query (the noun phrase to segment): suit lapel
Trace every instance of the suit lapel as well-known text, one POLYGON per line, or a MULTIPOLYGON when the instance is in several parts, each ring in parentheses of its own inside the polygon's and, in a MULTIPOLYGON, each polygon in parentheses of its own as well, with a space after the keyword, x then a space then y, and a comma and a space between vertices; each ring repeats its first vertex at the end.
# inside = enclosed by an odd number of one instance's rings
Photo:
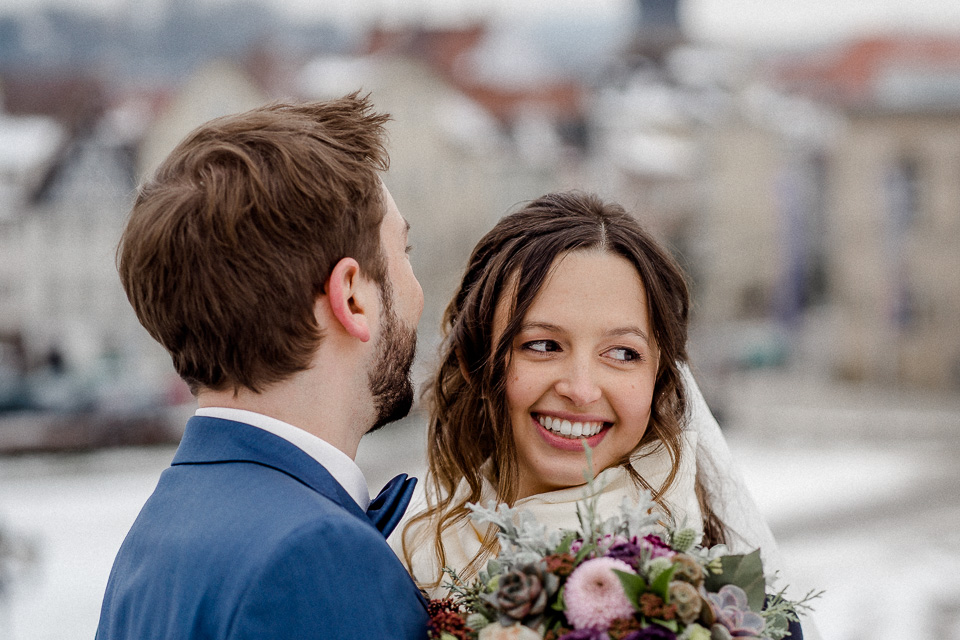
MULTIPOLYGON (((291 443, 271 433, 244 423, 209 417, 194 416, 189 419, 172 465, 209 464, 213 463, 248 462, 270 467, 288 475, 333 501, 374 529, 377 529, 364 512, 347 492, 319 462, 291 443)), ((426 608, 428 602, 422 592, 414 586, 419 602, 426 608)))
POLYGON ((172 465, 200 464, 234 462, 249 462, 273 468, 288 475, 335 502, 354 515, 368 522, 366 515, 346 491, 321 464, 302 450, 280 437, 248 424, 217 418, 194 416, 189 419, 172 465))

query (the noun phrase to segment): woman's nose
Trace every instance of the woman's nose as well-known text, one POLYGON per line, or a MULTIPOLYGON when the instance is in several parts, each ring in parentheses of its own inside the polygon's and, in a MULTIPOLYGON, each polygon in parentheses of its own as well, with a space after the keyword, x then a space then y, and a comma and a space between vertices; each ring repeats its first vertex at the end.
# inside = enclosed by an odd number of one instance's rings
POLYGON ((567 399, 576 406, 586 406, 600 399, 602 393, 599 385, 587 363, 571 362, 569 367, 564 370, 555 386, 557 393, 567 399))

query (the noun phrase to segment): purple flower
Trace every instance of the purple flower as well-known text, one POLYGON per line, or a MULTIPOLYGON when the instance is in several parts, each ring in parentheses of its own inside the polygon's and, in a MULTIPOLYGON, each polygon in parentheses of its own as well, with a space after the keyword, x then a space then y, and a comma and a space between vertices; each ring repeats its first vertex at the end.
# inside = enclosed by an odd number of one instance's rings
POLYGON ((560 636, 558 640, 609 640, 609 637, 605 630, 597 627, 591 627, 589 628, 579 629, 568 632, 561 636, 560 636))
POLYGON ((620 535, 607 534, 597 539, 597 550, 600 555, 605 555, 610 548, 619 544, 628 542, 627 538, 620 535))
POLYGON ((760 638, 765 625, 764 619, 758 614, 749 609, 747 596, 741 588, 734 585, 725 585, 716 593, 708 593, 707 596, 717 619, 717 623, 726 628, 734 638, 760 638))
POLYGON ((612 558, 625 562, 636 570, 638 569, 639 559, 641 552, 641 547, 636 542, 636 538, 632 541, 622 542, 611 546, 605 555, 612 558))
POLYGON ((676 553, 658 536, 654 534, 650 534, 639 540, 639 545, 650 552, 651 558, 664 557, 672 558, 676 553))
POLYGON ((630 633, 624 636, 623 640, 676 640, 676 634, 664 627, 657 624, 651 624, 644 628, 630 633))

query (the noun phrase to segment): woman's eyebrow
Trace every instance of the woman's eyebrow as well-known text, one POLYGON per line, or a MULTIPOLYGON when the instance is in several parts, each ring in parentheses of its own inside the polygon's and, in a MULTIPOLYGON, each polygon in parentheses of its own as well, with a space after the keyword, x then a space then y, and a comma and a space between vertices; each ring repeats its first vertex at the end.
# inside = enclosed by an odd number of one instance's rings
POLYGON ((619 327, 606 332, 605 336, 612 337, 631 335, 636 335, 649 345, 649 339, 646 333, 640 327, 634 326, 628 326, 624 327, 619 327))
POLYGON ((536 330, 534 329, 544 330, 552 332, 562 332, 562 328, 557 325, 545 322, 533 321, 529 322, 525 322, 519 327, 519 331, 536 330))
MULTIPOLYGON (((640 338, 649 345, 650 343, 647 333, 637 326, 625 326, 612 329, 604 333, 605 337, 631 336, 632 335, 640 338)), ((532 330, 544 330, 549 332, 560 333, 564 331, 562 327, 547 322, 535 321, 531 321, 522 323, 518 331, 522 332, 532 330)))

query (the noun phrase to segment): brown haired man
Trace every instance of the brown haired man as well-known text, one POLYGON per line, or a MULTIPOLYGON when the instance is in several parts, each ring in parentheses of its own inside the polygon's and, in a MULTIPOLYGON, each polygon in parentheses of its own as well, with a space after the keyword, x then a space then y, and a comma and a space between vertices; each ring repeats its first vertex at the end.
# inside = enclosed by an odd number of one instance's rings
POLYGON ((407 414, 414 396, 409 374, 424 297, 407 258, 407 225, 378 175, 389 164, 383 144, 385 115, 374 113, 367 99, 354 95, 324 103, 273 105, 206 123, 181 142, 139 193, 118 252, 121 281, 142 324, 170 353, 177 371, 197 396, 199 411, 188 423, 178 451, 120 548, 105 594, 97 637, 101 640, 169 638, 425 638, 426 602, 385 541, 408 503, 413 482, 401 475, 369 508, 366 481, 353 460, 362 435, 407 414))

